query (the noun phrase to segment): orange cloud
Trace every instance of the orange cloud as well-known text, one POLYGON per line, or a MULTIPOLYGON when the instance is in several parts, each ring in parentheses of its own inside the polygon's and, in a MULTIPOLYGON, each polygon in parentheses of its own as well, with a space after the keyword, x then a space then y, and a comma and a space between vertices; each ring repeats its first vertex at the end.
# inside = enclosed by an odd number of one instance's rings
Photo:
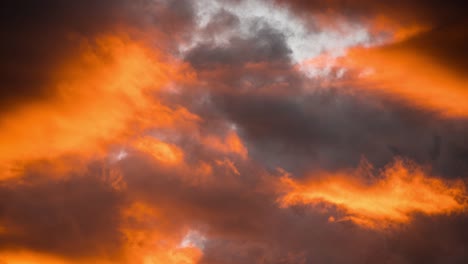
POLYGON ((451 45, 446 44, 444 40, 448 43, 463 39, 462 29, 456 28, 439 32, 429 25, 417 23, 406 25, 384 16, 377 16, 368 22, 368 29, 371 34, 377 36, 383 33, 388 36, 372 43, 371 46, 362 46, 346 49, 346 54, 341 57, 325 54, 304 61, 298 64, 298 68, 310 71, 315 75, 322 75, 326 78, 319 78, 321 87, 328 87, 336 85, 350 87, 355 87, 376 93, 408 104, 414 107, 436 113, 443 117, 450 118, 468 118, 468 81, 467 77, 444 63, 444 54, 437 54, 437 49, 450 49, 451 45), (332 69, 341 69, 342 73, 347 72, 344 78, 329 75, 332 69), (435 43, 427 45, 428 40, 435 43), (426 47, 436 46, 430 50, 426 47))
MULTIPOLYGON (((140 249, 133 252, 127 252, 128 255, 120 259, 118 263, 163 264, 196 264, 203 254, 197 247, 183 247, 163 245, 159 247, 149 248, 145 250, 140 249)), ((117 262, 99 258, 80 260, 67 259, 33 252, 23 251, 18 252, 10 252, 0 253, 0 264, 69 264, 85 264, 89 263, 102 264, 111 264, 117 262)))
POLYGON ((241 140, 236 132, 231 131, 223 138, 216 136, 208 136, 202 139, 202 141, 206 146, 222 153, 229 154, 229 153, 236 154, 245 159, 248 157, 248 151, 241 140))
POLYGON ((136 202, 123 211, 123 217, 128 221, 122 230, 126 237, 127 244, 125 246, 125 259, 129 260, 125 263, 158 264, 196 264, 202 255, 201 249, 193 245, 187 246, 182 246, 183 235, 185 228, 180 226, 175 227, 173 222, 165 216, 164 212, 159 210, 153 206, 140 202, 136 202))
MULTIPOLYGON (((414 165, 408 165, 399 160, 382 171, 380 175, 371 179, 365 179, 362 175, 364 171, 360 170, 350 173, 338 173, 334 174, 326 173, 318 175, 312 180, 301 182, 286 176, 280 180, 287 192, 280 200, 281 205, 286 207, 298 204, 304 204, 317 205, 321 203, 332 204, 345 212, 345 216, 340 220, 350 220, 367 228, 382 228, 394 223, 406 223, 410 221, 413 214, 420 213, 428 215, 447 214, 465 211, 468 207, 466 189, 462 182, 444 180, 428 176, 419 168, 414 165)), ((335 221, 336 217, 332 216, 329 221, 335 221)))
POLYGON ((10 252, 4 252, 0 253, 0 264, 41 264, 45 263, 50 264, 84 264, 88 263, 103 264, 110 264, 114 262, 98 259, 73 260, 62 258, 55 256, 50 256, 50 255, 27 251, 12 251, 10 252))
POLYGON ((369 90, 406 102, 415 107, 436 112, 446 117, 468 117, 468 92, 467 85, 468 81, 465 76, 461 76, 458 74, 437 63, 429 57, 418 53, 419 52, 411 49, 404 49, 397 46, 390 46, 388 47, 372 49, 358 48, 353 50, 344 58, 343 67, 350 69, 358 74, 353 78, 352 83, 369 90))
POLYGON ((137 140, 134 145, 137 149, 146 153, 150 155, 157 160, 165 164, 180 164, 183 160, 184 156, 183 152, 180 148, 175 145, 163 142, 155 138, 149 137, 144 137, 137 140))
POLYGON ((3 172, 0 179, 14 175, 14 169, 20 169, 22 163, 40 159, 46 159, 72 153, 90 154, 95 155, 104 150, 106 145, 133 135, 149 126, 158 128, 169 127, 182 127, 195 121, 197 117, 183 108, 173 109, 160 103, 155 96, 172 81, 186 77, 179 74, 177 63, 167 60, 155 50, 149 50, 141 43, 135 42, 124 36, 103 36, 93 41, 82 40, 82 52, 77 58, 63 64, 61 68, 56 70, 55 79, 49 85, 55 89, 55 94, 46 99, 19 106, 5 116, 0 117, 0 164, 3 172), (131 130, 127 129, 131 125, 131 130))

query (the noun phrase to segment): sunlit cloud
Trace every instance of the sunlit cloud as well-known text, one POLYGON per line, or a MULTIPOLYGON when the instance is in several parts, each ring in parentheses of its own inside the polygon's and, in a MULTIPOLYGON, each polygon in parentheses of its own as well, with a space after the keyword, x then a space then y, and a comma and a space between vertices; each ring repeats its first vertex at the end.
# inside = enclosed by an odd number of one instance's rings
POLYGON ((419 213, 431 215, 459 213, 464 212, 468 209, 467 194, 464 184, 459 181, 447 181, 429 176, 421 169, 412 164, 404 163, 401 159, 392 164, 388 166, 378 175, 366 179, 366 171, 357 171, 349 173, 344 173, 317 175, 316 179, 303 182, 298 182, 287 176, 281 179, 284 186, 288 191, 280 200, 281 206, 291 206, 297 204, 306 204, 317 205, 321 203, 330 204, 344 211, 344 217, 330 216, 331 222, 348 220, 369 228, 385 228, 395 223, 408 223, 413 215, 419 213))
POLYGON ((19 107, 8 115, 0 118, 0 154, 0 163, 3 168, 3 178, 13 173, 15 167, 33 160, 52 158, 67 154, 76 153, 95 155, 105 150, 107 145, 132 136, 149 127, 167 127, 184 126, 197 118, 184 108, 173 109, 160 103, 155 94, 163 89, 173 79, 178 79, 176 66, 164 61, 162 56, 156 51, 150 51, 140 43, 133 42, 125 36, 103 36, 90 43, 85 39, 81 53, 78 58, 66 63, 57 71, 54 82, 48 84, 57 90, 56 94, 44 101, 33 102, 19 107))

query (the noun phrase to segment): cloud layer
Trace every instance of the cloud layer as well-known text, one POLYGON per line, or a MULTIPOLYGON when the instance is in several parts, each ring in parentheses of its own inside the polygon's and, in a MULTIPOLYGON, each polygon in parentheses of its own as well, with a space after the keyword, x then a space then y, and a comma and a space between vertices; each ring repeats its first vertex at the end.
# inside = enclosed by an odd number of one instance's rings
POLYGON ((2 3, 1 29, 4 36, 0 49, 0 263, 54 263, 61 264, 104 263, 140 264, 284 263, 465 263, 468 259, 467 193, 468 161, 468 93, 466 72, 467 22, 464 16, 464 1, 402 1, 390 4, 372 1, 307 1, 219 0, 185 1, 157 0, 82 1, 66 3, 53 0, 38 2, 26 0, 2 3))

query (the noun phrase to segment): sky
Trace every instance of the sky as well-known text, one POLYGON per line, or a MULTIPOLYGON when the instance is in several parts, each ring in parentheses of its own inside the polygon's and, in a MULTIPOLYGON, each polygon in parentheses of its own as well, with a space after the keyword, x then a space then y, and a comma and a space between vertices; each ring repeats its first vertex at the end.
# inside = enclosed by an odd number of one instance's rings
POLYGON ((310 264, 317 263, 468 264, 468 23, 466 1, 407 0, 383 1, 361 0, 105 0, 100 1, 19 0, 0 3, 0 208, 0 264, 310 264))

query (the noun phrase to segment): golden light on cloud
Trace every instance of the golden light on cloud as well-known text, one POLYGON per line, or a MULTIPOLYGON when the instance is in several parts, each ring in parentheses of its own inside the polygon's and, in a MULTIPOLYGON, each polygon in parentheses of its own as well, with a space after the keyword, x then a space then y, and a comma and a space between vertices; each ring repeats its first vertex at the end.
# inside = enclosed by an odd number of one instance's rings
POLYGON ((159 210, 153 206, 140 202, 136 202, 122 212, 124 218, 128 221, 127 225, 122 227, 122 231, 126 238, 126 243, 124 247, 124 258, 128 260, 126 263, 157 264, 196 264, 203 254, 201 249, 194 245, 180 246, 183 239, 182 233, 178 228, 174 228, 174 224, 165 215, 164 211, 159 210))
POLYGON ((177 79, 177 67, 166 61, 155 50, 147 51, 143 44, 134 42, 123 36, 103 36, 91 44, 84 40, 81 54, 76 59, 66 63, 56 72, 55 81, 49 84, 57 91, 50 98, 19 106, 6 116, 0 117, 0 165, 3 169, 0 178, 11 176, 16 165, 33 160, 52 158, 65 154, 76 153, 96 155, 103 150, 105 145, 120 139, 134 135, 146 127, 173 127, 195 122, 198 118, 183 108, 172 109, 160 103, 154 98, 155 94, 171 81, 177 79), (133 130, 126 129, 131 125, 133 130))
MULTIPOLYGON (((285 176, 281 179, 282 185, 288 191, 280 200, 281 205, 286 207, 298 204, 304 204, 317 205, 321 203, 334 205, 346 213, 342 220, 351 220, 360 225, 370 228, 382 228, 394 223, 408 223, 411 219, 413 214, 420 213, 428 215, 448 214, 467 211, 468 207, 467 192, 462 182, 444 180, 428 176, 420 169, 412 165, 406 164, 398 159, 393 165, 389 166, 376 177, 365 180, 358 169, 356 173, 342 173, 317 175, 316 179, 302 182, 285 176)), ((331 222, 339 221, 332 215, 331 222)))
POLYGON ((144 257, 143 264, 196 264, 201 257, 201 253, 199 249, 195 248, 177 248, 173 249, 163 249, 158 252, 154 252, 148 256, 144 257))
POLYGON ((147 136, 139 139, 133 144, 135 148, 150 155, 157 160, 165 164, 178 164, 182 162, 184 157, 183 151, 180 148, 173 144, 167 143, 155 138, 147 136))
MULTIPOLYGON (((128 255, 121 258, 118 263, 130 263, 153 264, 196 264, 202 256, 201 250, 195 247, 185 247, 183 248, 175 246, 170 247, 166 245, 164 246, 149 248, 146 251, 142 250, 136 250, 133 252, 127 252, 128 255)), ((69 259, 29 252, 7 252, 5 253, 0 253, 0 264, 41 264, 45 263, 50 264, 86 264, 90 263, 97 264, 109 264, 116 263, 115 261, 111 261, 101 258, 78 260, 69 259)))
POLYGON ((385 48, 368 49, 358 48, 350 51, 344 59, 343 67, 347 68, 360 73, 352 82, 356 85, 406 102, 412 106, 436 112, 446 117, 468 117, 468 91, 467 87, 468 79, 464 76, 450 70, 435 62, 428 57, 420 54, 416 51, 389 47, 385 48))
POLYGON ((50 264, 84 264, 88 263, 103 264, 109 264, 114 263, 111 261, 103 260, 98 258, 78 260, 76 259, 71 259, 63 258, 56 256, 27 251, 8 251, 0 253, 0 264, 41 264, 45 263, 50 264))
POLYGON ((236 154, 245 159, 248 157, 248 151, 244 144, 238 135, 235 131, 231 131, 223 138, 216 136, 208 136, 202 139, 202 142, 208 147, 225 154, 230 154, 228 153, 236 154))
POLYGON ((380 96, 394 99, 405 103, 412 107, 435 113, 446 118, 468 118, 468 78, 463 74, 434 59, 431 54, 420 50, 415 46, 411 46, 412 41, 432 30, 431 27, 420 24, 408 25, 403 26, 399 23, 384 17, 378 17, 369 22, 369 29, 373 34, 386 33, 388 37, 369 43, 348 48, 343 51, 343 55, 337 56, 326 52, 318 56, 302 61, 295 68, 304 70, 313 77, 317 77, 317 86, 327 89, 331 86, 352 87, 354 91, 365 90, 376 93, 380 96), (334 77, 331 69, 339 69, 334 77))
POLYGON ((39 254, 24 252, 20 252, 22 253, 6 253, 0 254, 0 264, 35 264, 40 263, 61 264, 70 264, 65 261, 57 258, 52 257, 39 254))

